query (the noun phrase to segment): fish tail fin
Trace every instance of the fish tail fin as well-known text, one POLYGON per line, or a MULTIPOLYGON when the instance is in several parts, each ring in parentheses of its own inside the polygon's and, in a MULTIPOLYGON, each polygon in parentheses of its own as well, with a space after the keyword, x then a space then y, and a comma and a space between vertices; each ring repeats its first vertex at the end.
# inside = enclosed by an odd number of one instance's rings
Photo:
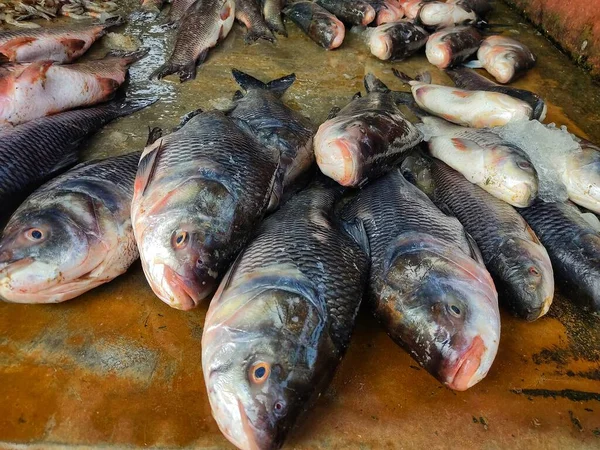
POLYGON ((273 43, 276 39, 272 32, 266 27, 256 28, 258 27, 252 27, 254 28, 248 29, 244 37, 245 44, 251 44, 255 42, 260 39, 266 40, 273 43))
POLYGON ((127 116, 147 107, 153 104, 158 101, 158 98, 143 99, 129 98, 120 98, 106 104, 106 108, 112 111, 119 117, 127 116))
POLYGON ((109 52, 105 57, 119 58, 124 59, 126 64, 129 65, 134 63, 138 61, 144 57, 149 53, 149 48, 142 47, 137 50, 131 52, 115 50, 109 52))
POLYGON ((233 68, 232 73, 236 81, 241 88, 247 91, 250 89, 261 89, 268 90, 274 93, 278 96, 281 97, 294 82, 296 78, 295 74, 293 73, 271 81, 267 83, 264 83, 248 74, 237 69, 233 68))
POLYGON ((368 73, 364 78, 364 85, 367 93, 374 92, 381 92, 385 93, 390 92, 390 89, 380 80, 372 73, 368 73))
POLYGON ((411 77, 405 73, 398 70, 392 67, 392 71, 395 76, 405 83, 410 84, 415 81, 427 84, 431 84, 431 74, 427 71, 416 75, 414 78, 411 77))

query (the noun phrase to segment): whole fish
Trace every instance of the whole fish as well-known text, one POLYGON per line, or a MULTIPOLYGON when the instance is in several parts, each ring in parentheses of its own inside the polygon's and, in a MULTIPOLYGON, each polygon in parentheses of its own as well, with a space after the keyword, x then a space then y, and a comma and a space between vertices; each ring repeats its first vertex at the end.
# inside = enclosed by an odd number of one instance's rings
POLYGON ((93 43, 105 34, 109 28, 123 24, 124 20, 119 17, 105 23, 82 27, 61 27, 0 32, 0 59, 4 58, 10 62, 21 63, 43 60, 54 61, 60 63, 66 63, 71 62, 83 55, 93 43))
POLYGON ((131 114, 155 102, 155 100, 122 100, 114 101, 90 108, 75 110, 37 119, 15 127, 0 128, 0 200, 3 212, 8 210, 7 205, 13 200, 30 191, 41 182, 62 171, 77 161, 77 149, 82 140, 98 130, 107 123, 116 118, 131 114))
POLYGON ((34 192, 17 210, 8 222, 0 241, 0 297, 6 301, 20 303, 57 303, 74 298, 123 274, 138 257, 138 253, 132 229, 130 211, 134 180, 140 153, 137 153, 84 163, 51 181, 34 192))
POLYGON ((317 0, 316 3, 326 9, 338 18, 348 24, 366 26, 375 20, 376 16, 376 11, 367 0, 317 0))
POLYGON ((465 61, 478 50, 482 40, 482 36, 474 27, 468 26, 458 26, 445 28, 432 34, 426 44, 426 55, 429 62, 441 69, 457 65, 465 61))
POLYGON ((437 28, 454 26, 459 25, 471 25, 476 23, 478 18, 475 12, 467 5, 455 3, 445 3, 437 1, 424 2, 418 13, 417 19, 419 23, 425 26, 437 28))
POLYGON ((492 279, 482 263, 478 251, 456 218, 447 216, 437 209, 425 194, 404 179, 399 171, 395 170, 361 190, 351 202, 343 207, 342 218, 357 237, 366 234, 371 260, 371 269, 368 296, 376 316, 392 339, 406 350, 430 373, 442 383, 455 390, 466 390, 485 377, 496 355, 500 337, 500 321, 496 292, 492 279))
POLYGON ((281 16, 282 14, 282 0, 261 0, 262 6, 263 15, 268 27, 274 32, 287 37, 288 35, 284 24, 281 16))
POLYGON ((195 78, 197 68, 206 58, 210 49, 227 36, 233 24, 235 13, 235 0, 196 0, 187 10, 179 22, 176 40, 173 50, 167 62, 152 73, 151 78, 161 79, 168 75, 178 73, 181 83, 195 78))
POLYGON ((418 51, 424 47, 429 37, 429 33, 419 26, 407 21, 398 21, 400 22, 388 23, 379 26, 373 29, 368 32, 370 50, 373 55, 382 60, 390 60, 397 61, 405 59, 418 51))
POLYGON ((314 127, 307 118, 286 106, 280 98, 294 82, 296 78, 294 73, 266 83, 234 68, 232 72, 236 81, 245 92, 244 96, 237 96, 232 110, 229 115, 236 120, 239 126, 252 135, 263 145, 276 151, 281 157, 269 209, 274 209, 284 198, 302 186, 301 180, 308 172, 314 162, 314 154, 312 144, 314 127))
POLYGON ((555 158, 553 162, 564 169, 561 174, 561 179, 566 187, 569 199, 575 203, 588 209, 600 215, 600 148, 594 144, 586 140, 579 141, 579 150, 571 153, 566 152, 562 155, 562 161, 555 158))
POLYGON ((536 59, 534 55, 527 46, 511 38, 494 35, 486 38, 482 43, 478 51, 477 56, 479 63, 500 83, 504 84, 509 83, 521 76, 535 65, 536 59))
POLYGON ((495 197, 517 207, 527 207, 536 199, 539 187, 538 175, 529 157, 522 149, 487 130, 475 129, 456 126, 437 118, 429 117, 422 117, 425 135, 431 136, 428 141, 429 150, 432 156, 443 161, 451 167, 459 172, 472 183, 477 185, 495 197))
POLYGON ((532 115, 532 119, 543 121, 546 115, 547 107, 543 99, 538 95, 530 91, 497 84, 471 69, 464 67, 457 67, 445 71, 458 88, 469 90, 478 90, 502 93, 526 102, 530 105, 533 111, 532 115))
POLYGON ((530 207, 518 210, 535 232, 544 246, 548 251, 557 280, 562 285, 569 297, 593 313, 600 314, 600 236, 597 230, 588 223, 577 208, 572 203, 548 202, 537 201, 530 207))
POLYGON ((38 118, 79 107, 92 105, 109 100, 125 80, 129 66, 147 54, 147 50, 143 49, 132 53, 112 53, 101 59, 61 66, 49 61, 40 61, 25 65, 14 65, 4 69, 0 65, 0 124, 5 123, 16 125, 38 118))
POLYGON ((490 3, 490 0, 447 0, 446 3, 451 4, 456 4, 463 7, 466 10, 472 10, 476 13, 479 18, 486 18, 493 9, 490 3))
POLYGON ((321 46, 328 50, 335 49, 342 45, 345 35, 345 28, 342 22, 327 10, 312 1, 302 0, 287 5, 282 12, 299 27, 308 37, 321 46))
POLYGON ((196 306, 213 292, 224 271, 247 242, 267 208, 278 167, 278 156, 276 152, 264 147, 249 135, 237 127, 234 121, 218 111, 200 113, 193 117, 178 130, 157 140, 145 149, 141 158, 134 188, 132 207, 132 220, 144 272, 153 290, 161 300, 173 307, 186 310, 196 306))
POLYGON ((337 228, 333 215, 334 196, 330 191, 314 187, 297 195, 261 225, 255 238, 237 260, 222 283, 207 312, 202 341, 202 367, 213 416, 225 436, 238 448, 247 450, 280 448, 297 419, 326 388, 347 348, 361 300, 368 272, 368 259, 357 244, 337 228))
POLYGON ((446 86, 430 84, 430 77, 427 73, 413 79, 395 69, 392 69, 395 75, 406 83, 410 84, 414 100, 419 107, 428 112, 451 122, 468 127, 481 128, 500 126, 512 122, 530 120, 533 115, 533 108, 526 102, 502 93, 486 91, 470 91, 446 86))
POLYGON ((387 23, 397 22, 404 17, 404 11, 401 5, 398 0, 368 0, 368 1, 374 9, 376 13, 375 24, 379 26, 380 25, 387 23))
POLYGON ((259 39, 263 39, 272 42, 276 39, 264 20, 257 0, 235 0, 236 7, 235 10, 235 17, 240 22, 248 29, 244 37, 246 43, 252 43, 259 39))
POLYGON ((192 5, 197 1, 195 0, 173 0, 167 18, 167 23, 174 23, 180 21, 184 16, 187 11, 190 7, 192 5))
POLYGON ((554 277, 551 263, 547 252, 531 229, 514 208, 469 182, 460 174, 442 162, 434 160, 432 164, 432 174, 435 188, 434 193, 435 202, 446 206, 461 223, 476 242, 482 254, 483 261, 493 277, 501 299, 515 315, 530 321, 535 320, 546 314, 552 302, 554 293, 554 277))
POLYGON ((141 2, 141 6, 142 10, 148 11, 151 12, 160 12, 162 9, 163 5, 165 2, 165 0, 142 0, 141 2))
POLYGON ((424 137, 407 119, 402 112, 395 94, 373 75, 369 73, 365 78, 364 82, 367 93, 365 97, 355 98, 333 118, 326 121, 319 128, 314 139, 314 148, 316 160, 321 172, 344 186, 358 186, 392 169, 394 164, 400 159, 405 152, 420 143, 424 137))

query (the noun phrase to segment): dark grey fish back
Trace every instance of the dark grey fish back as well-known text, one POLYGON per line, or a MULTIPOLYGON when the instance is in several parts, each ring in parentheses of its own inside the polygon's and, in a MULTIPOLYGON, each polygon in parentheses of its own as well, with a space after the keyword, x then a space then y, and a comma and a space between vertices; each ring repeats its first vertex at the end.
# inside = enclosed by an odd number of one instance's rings
POLYGON ((584 232, 595 233, 597 232, 583 219, 574 206, 566 204, 549 202, 538 201, 528 208, 519 209, 519 212, 536 233, 545 246, 547 241, 553 242, 566 243, 572 242, 575 236, 579 235, 584 232))

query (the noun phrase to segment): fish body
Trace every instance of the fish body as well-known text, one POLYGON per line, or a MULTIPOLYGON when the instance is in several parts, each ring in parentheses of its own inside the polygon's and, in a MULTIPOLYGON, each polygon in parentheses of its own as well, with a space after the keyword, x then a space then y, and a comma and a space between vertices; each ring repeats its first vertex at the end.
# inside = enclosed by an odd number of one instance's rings
POLYGON ((282 14, 282 0, 261 0, 262 6, 263 15, 268 27, 274 32, 287 37, 287 32, 281 16, 282 14))
POLYGON ((302 0, 291 4, 284 8, 283 13, 299 27, 308 37, 321 46, 328 50, 332 50, 342 45, 345 35, 345 28, 343 24, 339 19, 324 8, 310 1, 302 0))
POLYGON ((569 298, 580 304, 586 309, 596 314, 600 314, 600 234, 584 218, 576 206, 570 203, 550 202, 537 201, 530 207, 518 210, 537 235, 549 254, 557 280, 569 295, 569 298))
POLYGON ((468 26, 458 26, 445 28, 432 34, 426 44, 426 55, 429 62, 441 69, 443 69, 460 64, 466 60, 477 51, 482 40, 482 36, 474 27, 468 26))
POLYGON ((536 199, 539 187, 538 175, 527 154, 517 146, 504 140, 494 133, 486 130, 459 127, 433 117, 422 118, 426 134, 433 136, 428 141, 429 150, 432 156, 443 161, 455 170, 459 172, 472 183, 477 185, 495 197, 517 207, 527 207, 536 199))
POLYGON ((368 272, 368 259, 359 246, 339 229, 333 216, 334 196, 330 190, 312 186, 294 197, 260 226, 254 239, 238 258, 223 281, 207 312, 202 341, 202 366, 213 415, 224 435, 240 449, 276 449, 280 447, 300 414, 310 406, 326 388, 347 348, 361 300, 368 272))
POLYGON ((263 18, 258 1, 259 0, 235 0, 236 7, 235 12, 236 19, 240 22, 248 29, 244 38, 246 43, 252 43, 259 39, 263 39, 272 42, 276 39, 263 18))
POLYGON ((314 154, 312 144, 314 131, 314 127, 307 118, 286 106, 281 100, 282 96, 295 80, 295 75, 291 74, 267 83, 263 83, 247 74, 234 69, 233 73, 236 80, 245 92, 244 96, 235 100, 235 106, 229 115, 237 121, 238 125, 255 137, 261 144, 276 151, 280 156, 280 162, 269 209, 274 209, 282 200, 301 186, 301 181, 314 163, 314 154))
POLYGON ((368 0, 371 5, 374 9, 376 13, 375 23, 377 26, 388 23, 396 22, 400 20, 404 17, 404 10, 398 0, 368 0))
POLYGON ((401 22, 388 23, 378 26, 369 32, 369 45, 371 53, 378 58, 382 60, 402 60, 410 56, 420 50, 426 43, 429 37, 429 33, 419 26, 407 21, 399 21, 401 22))
POLYGON ((346 23, 357 25, 366 26, 375 20, 376 16, 375 8, 366 0, 318 0, 315 2, 324 8, 346 23))
POLYGON ((192 5, 197 1, 195 0, 173 0, 170 8, 167 21, 171 23, 175 23, 182 19, 187 11, 190 7, 192 5))
POLYGON ((278 165, 279 156, 275 151, 265 148, 248 134, 237 127, 234 121, 218 111, 201 113, 191 118, 182 128, 157 140, 145 149, 140 161, 132 205, 132 218, 144 273, 156 295, 164 302, 177 309, 191 309, 213 293, 220 278, 232 260, 248 241, 268 206, 278 165))
POLYGON ((547 107, 543 99, 538 95, 530 91, 497 84, 471 69, 464 67, 457 67, 445 71, 458 88, 475 91, 478 90, 494 92, 505 94, 524 101, 530 105, 532 109, 532 119, 543 121, 546 115, 547 107))
POLYGON ((59 173, 77 161, 77 148, 82 140, 116 118, 128 115, 153 103, 155 100, 120 100, 93 107, 71 111, 37 119, 15 127, 0 128, 0 202, 5 210, 11 201, 30 191, 53 174, 59 173))
POLYGON ((421 141, 423 136, 406 118, 402 112, 394 94, 370 73, 365 78, 366 96, 354 99, 333 118, 323 123, 319 128, 314 139, 314 148, 316 160, 321 172, 344 186, 358 186, 390 170, 402 155, 421 141))
POLYGON ((93 105, 110 99, 125 80, 129 66, 147 53, 146 49, 136 52, 114 56, 110 55, 102 59, 62 66, 49 61, 40 61, 25 65, 14 65, 4 69, 0 68, 0 124, 5 123, 16 125, 35 119, 79 107, 93 105))
POLYGON ((130 210, 134 179, 140 152, 127 155, 83 163, 39 188, 18 208, 9 221, 0 240, 0 297, 9 302, 24 303, 54 303, 71 299, 124 273, 138 257, 131 224, 130 210))
POLYGON ((461 25, 471 25, 476 23, 477 19, 476 13, 471 9, 463 4, 451 3, 445 3, 436 1, 424 2, 422 6, 419 10, 417 18, 420 24, 429 27, 440 28, 461 25))
POLYGON ((535 55, 531 52, 527 46, 511 38, 495 35, 486 38, 482 43, 477 53, 477 57, 479 61, 483 66, 499 83, 506 84, 512 82, 534 66, 536 61, 535 55))
POLYGON ((95 41, 104 35, 108 28, 124 24, 123 20, 119 19, 105 23, 83 27, 59 27, 28 30, 6 31, 0 32, 0 53, 9 61, 15 63, 24 63, 38 61, 52 61, 60 63, 69 63, 83 55, 95 41))
POLYGON ((168 75, 178 73, 181 83, 195 78, 197 66, 201 64, 206 58, 210 49, 227 36, 232 27, 235 15, 235 0, 196 0, 186 11, 179 21, 176 40, 173 50, 168 60, 160 67, 152 73, 151 78, 161 79, 168 75))
POLYGON ((392 339, 410 353, 422 366, 442 383, 455 390, 465 390, 480 381, 488 372, 497 352, 500 335, 500 320, 495 287, 489 274, 478 258, 478 251, 456 218, 447 216, 437 209, 427 196, 403 178, 399 170, 395 170, 364 188, 342 209, 341 216, 350 228, 364 228, 370 250, 371 266, 368 296, 376 316, 392 339))
POLYGON ((551 263, 547 252, 531 229, 515 209, 505 202, 494 197, 468 181, 460 174, 442 162, 433 160, 432 173, 435 188, 434 193, 435 202, 446 206, 461 223, 476 242, 481 252, 484 263, 493 277, 501 299, 515 315, 530 321, 537 319, 546 314, 552 302, 554 293, 554 277, 551 263))

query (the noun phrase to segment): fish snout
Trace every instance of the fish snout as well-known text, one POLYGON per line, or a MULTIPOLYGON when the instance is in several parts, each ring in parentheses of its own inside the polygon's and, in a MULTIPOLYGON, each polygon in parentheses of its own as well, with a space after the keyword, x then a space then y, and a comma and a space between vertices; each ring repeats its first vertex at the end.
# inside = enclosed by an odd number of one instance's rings
POLYGON ((374 8, 369 4, 366 4, 365 12, 361 23, 362 26, 366 26, 368 25, 375 20, 376 16, 376 12, 374 8))
POLYGON ((481 373, 480 369, 483 357, 486 350, 485 344, 482 338, 477 335, 473 340, 470 346, 466 349, 461 357, 460 357, 456 366, 455 373, 451 380, 447 384, 452 390, 463 391, 474 385, 481 379, 480 374, 481 373))
POLYGON ((355 142, 345 137, 337 137, 329 140, 325 142, 322 149, 316 153, 316 157, 318 165, 322 173, 336 181, 343 186, 354 186, 360 179, 359 168, 356 159, 358 154, 355 142))
POLYGON ((384 33, 379 34, 374 34, 370 40, 370 50, 373 55, 378 58, 382 60, 388 60, 391 56, 391 44, 390 37, 384 33))
POLYGON ((164 281, 167 285, 167 291, 171 294, 160 298, 174 308, 186 311, 194 308, 200 304, 202 300, 209 296, 214 287, 214 283, 207 283, 206 280, 197 280, 190 277, 184 277, 167 265, 164 265, 163 274, 164 281))

